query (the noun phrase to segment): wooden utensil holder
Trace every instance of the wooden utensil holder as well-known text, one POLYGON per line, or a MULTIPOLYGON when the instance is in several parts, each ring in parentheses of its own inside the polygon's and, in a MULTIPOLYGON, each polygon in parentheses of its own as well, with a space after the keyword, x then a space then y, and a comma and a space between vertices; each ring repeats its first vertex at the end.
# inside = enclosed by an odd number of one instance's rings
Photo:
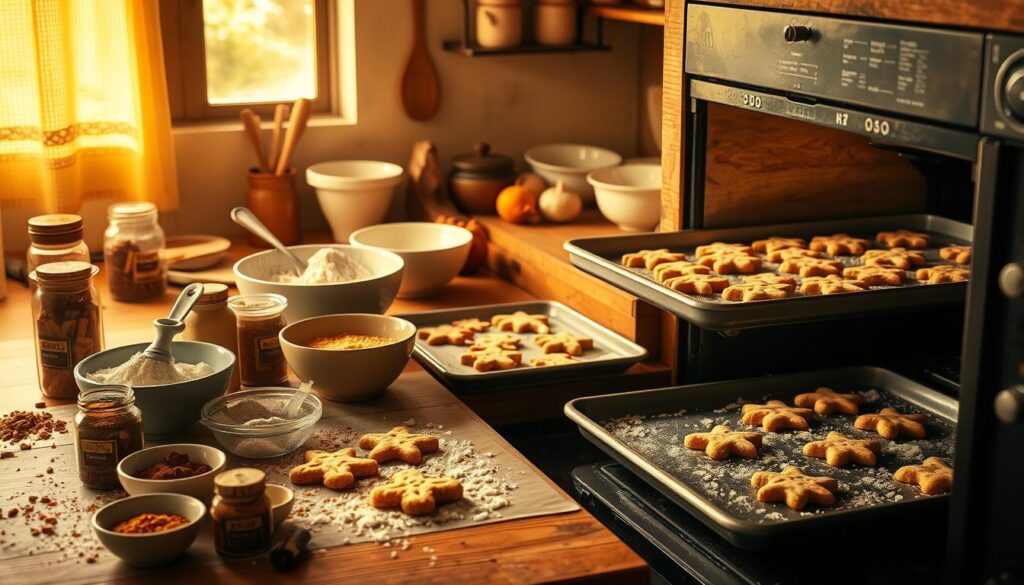
MULTIPOLYGON (((247 173, 249 185, 246 205, 267 228, 285 245, 294 245, 299 243, 299 229, 298 200, 294 185, 294 180, 297 173, 295 167, 291 167, 282 175, 261 172, 256 168, 250 168, 247 173)), ((251 245, 262 248, 270 247, 264 241, 250 234, 247 239, 251 245)))

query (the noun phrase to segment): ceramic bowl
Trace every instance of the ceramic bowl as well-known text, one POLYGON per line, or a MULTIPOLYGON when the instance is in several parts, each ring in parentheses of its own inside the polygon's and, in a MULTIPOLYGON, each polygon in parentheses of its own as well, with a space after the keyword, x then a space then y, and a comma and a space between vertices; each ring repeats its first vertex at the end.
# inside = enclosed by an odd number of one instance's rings
MULTIPOLYGON (((209 399, 225 394, 236 360, 235 355, 231 351, 214 344, 192 341, 172 341, 172 353, 178 362, 193 364, 204 361, 214 369, 214 373, 200 378, 178 383, 159 385, 131 385, 135 396, 135 404, 142 412, 144 434, 147 440, 162 439, 183 435, 191 431, 198 421, 202 407, 209 399)), ((74 376, 79 389, 84 389, 106 385, 89 380, 84 374, 123 364, 135 354, 144 351, 149 345, 149 341, 106 350, 85 358, 74 369, 74 376)))
POLYGON ((472 233, 467 229, 453 225, 425 222, 400 222, 366 227, 352 233, 349 240, 357 247, 386 249, 401 256, 405 264, 398 294, 399 298, 419 298, 436 294, 457 275, 463 266, 468 255, 473 238, 472 233))
POLYGON ((252 459, 278 457, 290 453, 303 445, 313 432, 315 425, 322 415, 322 402, 314 394, 288 387, 263 387, 238 391, 213 399, 202 407, 201 423, 211 430, 220 445, 235 455, 252 459), (295 395, 300 392, 304 395, 304 401, 300 403, 295 417, 275 424, 257 426, 245 426, 243 421, 236 420, 231 414, 244 403, 256 402, 271 416, 281 413, 295 395))
POLYGON ((594 190, 586 179, 588 172, 621 164, 622 157, 613 151, 599 147, 575 144, 549 144, 533 147, 527 150, 524 156, 532 170, 543 177, 552 186, 559 180, 563 181, 566 189, 580 194, 585 204, 594 205, 594 190))
POLYGON ((364 400, 380 394, 401 374, 407 363, 415 342, 416 327, 406 320, 389 316, 366 314, 344 314, 316 317, 290 324, 280 332, 281 348, 289 365, 301 380, 310 381, 322 397, 332 400, 346 402, 364 400), (313 337, 338 335, 348 333, 394 338, 394 342, 378 347, 350 350, 316 349, 305 346, 313 337))
POLYGON ((650 231, 657 227, 660 220, 661 206, 660 198, 661 188, 661 166, 653 164, 630 164, 591 172, 586 178, 595 189, 598 207, 604 216, 625 231, 650 231))
POLYGON ((151 567, 165 564, 177 558, 189 548, 195 539, 202 520, 206 512, 206 506, 197 499, 186 495, 166 493, 157 493, 134 496, 117 500, 101 508, 92 516, 91 526, 98 539, 109 551, 129 565, 141 567, 151 567), (142 534, 123 534, 112 531, 119 523, 144 513, 175 514, 185 517, 189 521, 188 525, 165 531, 142 534))
POLYGON ((294 492, 289 488, 275 484, 266 484, 265 491, 270 500, 272 508, 272 519, 276 530, 280 527, 283 522, 288 518, 294 505, 294 492))
POLYGON ((382 222, 391 203, 396 186, 402 181, 403 171, 401 166, 387 162, 358 160, 321 162, 308 167, 306 174, 307 183, 315 188, 318 202, 324 215, 331 227, 335 242, 348 243, 349 234, 357 229, 382 222))
POLYGON ((271 280, 274 275, 291 272, 292 266, 280 251, 272 250, 256 253, 241 259, 233 267, 237 286, 241 294, 276 293, 288 298, 288 305, 284 312, 285 321, 291 322, 319 315, 342 313, 384 313, 392 303, 398 291, 402 278, 404 262, 400 256, 386 250, 365 248, 337 244, 289 246, 289 250, 305 261, 318 250, 325 247, 337 248, 354 261, 368 268, 373 276, 341 283, 309 284, 282 283, 271 280))
POLYGON ((120 461, 117 467, 117 475, 122 486, 130 496, 157 493, 173 493, 194 497, 207 504, 211 501, 214 491, 213 478, 224 469, 226 462, 226 455, 220 450, 210 446, 198 444, 167 444, 144 449, 128 455, 120 461), (188 455, 190 462, 209 465, 212 471, 186 478, 159 480, 138 478, 135 474, 161 461, 171 452, 188 455))

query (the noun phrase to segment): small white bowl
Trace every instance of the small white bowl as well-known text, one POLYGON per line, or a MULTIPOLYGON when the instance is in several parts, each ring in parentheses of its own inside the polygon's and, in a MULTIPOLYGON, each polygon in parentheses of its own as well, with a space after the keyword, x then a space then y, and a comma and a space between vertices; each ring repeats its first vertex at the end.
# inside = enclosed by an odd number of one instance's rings
POLYGON ((580 194, 585 204, 594 205, 594 191, 586 179, 587 173, 599 169, 616 166, 622 162, 622 156, 608 149, 592 146, 576 144, 549 144, 532 147, 525 152, 524 157, 532 170, 543 177, 552 186, 559 180, 563 180, 565 189, 580 194))
POLYGON ((206 506, 196 498, 180 494, 156 493, 129 497, 115 501, 98 510, 92 517, 91 526, 98 539, 109 551, 129 565, 141 567, 151 567, 165 564, 177 558, 189 548, 195 539, 202 519, 206 513, 206 506), (177 514, 187 519, 190 523, 174 529, 146 534, 122 534, 113 531, 119 523, 144 513, 165 514, 177 514))
POLYGON ((132 496, 155 493, 171 493, 191 496, 207 504, 211 501, 214 491, 213 478, 224 469, 226 462, 226 455, 220 450, 210 446, 198 444, 167 444, 143 449, 127 456, 120 461, 117 467, 117 474, 122 486, 128 494, 132 496), (187 454, 191 462, 209 465, 213 469, 205 473, 186 478, 162 480, 144 479, 133 475, 161 461, 171 452, 187 454))
POLYGON ((294 492, 289 488, 275 484, 266 484, 265 491, 270 500, 272 509, 272 519, 274 524, 275 532, 289 516, 294 505, 294 492))
POLYGON ((351 233, 350 242, 357 247, 385 249, 400 255, 405 263, 398 298, 419 298, 436 294, 459 273, 468 255, 473 238, 472 233, 467 229, 453 225, 427 222, 399 222, 366 227, 351 233))
POLYGON ((306 174, 307 183, 315 189, 320 207, 332 230, 334 241, 343 243, 348 242, 350 233, 360 228, 382 222, 392 201, 395 188, 402 180, 403 170, 401 166, 387 162, 359 160, 321 162, 308 167, 306 174))
POLYGON ((587 176, 587 180, 595 189, 598 207, 604 216, 625 231, 649 231, 654 229, 660 221, 661 207, 661 166, 653 164, 630 164, 591 172, 587 176))

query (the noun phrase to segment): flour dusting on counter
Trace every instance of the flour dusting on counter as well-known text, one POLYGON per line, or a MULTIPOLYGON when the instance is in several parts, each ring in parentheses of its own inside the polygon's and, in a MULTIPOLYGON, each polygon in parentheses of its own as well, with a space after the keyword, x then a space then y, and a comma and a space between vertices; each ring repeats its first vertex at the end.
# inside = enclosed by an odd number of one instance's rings
POLYGON ((308 259, 306 268, 302 274, 297 276, 289 272, 274 275, 272 280, 282 283, 297 284, 318 284, 339 283, 372 277, 372 273, 366 266, 348 257, 341 249, 326 247, 320 249, 308 259))

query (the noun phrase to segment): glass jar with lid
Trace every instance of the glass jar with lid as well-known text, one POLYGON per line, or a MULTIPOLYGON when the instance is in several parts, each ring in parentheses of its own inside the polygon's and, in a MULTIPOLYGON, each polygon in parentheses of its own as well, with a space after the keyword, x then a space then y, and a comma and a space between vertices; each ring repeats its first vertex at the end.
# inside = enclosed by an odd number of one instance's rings
POLYGON ((163 296, 167 283, 166 266, 161 257, 165 244, 165 234, 159 224, 156 206, 148 202, 128 202, 111 205, 108 209, 108 226, 104 235, 104 261, 107 267, 107 277, 111 295, 115 300, 133 302, 149 300, 163 296))
POLYGON ((210 510, 213 523, 216 550, 219 554, 229 556, 244 556, 258 553, 264 550, 270 545, 274 527, 271 514, 271 502, 265 491, 265 472, 252 468, 237 468, 218 474, 214 479, 215 496, 212 501, 210 510))
POLYGON ((283 384, 288 381, 287 365, 280 345, 279 334, 285 325, 283 313, 287 306, 287 299, 281 295, 269 293, 237 296, 228 300, 228 306, 235 314, 237 321, 238 366, 241 384, 245 386, 271 386, 283 384))
POLYGON ((78 389, 72 370, 80 361, 104 348, 100 298, 92 279, 98 272, 98 268, 86 262, 67 261, 43 264, 30 274, 30 278, 36 285, 32 303, 36 356, 40 386, 44 395, 51 398, 72 399, 78 397, 78 389))
MULTIPOLYGON (((228 287, 220 283, 204 283, 202 294, 185 321, 185 329, 181 335, 184 340, 207 342, 218 345, 233 352, 237 357, 238 351, 237 326, 235 314, 227 307, 228 295, 228 287)), ((234 367, 226 392, 233 392, 239 389, 239 367, 234 367)))
POLYGON ((30 273, 40 265, 52 262, 67 261, 75 261, 90 262, 90 250, 83 240, 83 222, 80 216, 72 214, 48 214, 33 217, 28 220, 28 234, 31 242, 26 255, 26 272, 30 273))
POLYGON ((121 487, 116 472, 118 463, 126 456, 143 448, 142 412, 135 404, 134 392, 128 386, 110 385, 85 389, 78 397, 78 411, 74 420, 74 437, 79 475, 82 484, 92 489, 117 489, 121 487))

